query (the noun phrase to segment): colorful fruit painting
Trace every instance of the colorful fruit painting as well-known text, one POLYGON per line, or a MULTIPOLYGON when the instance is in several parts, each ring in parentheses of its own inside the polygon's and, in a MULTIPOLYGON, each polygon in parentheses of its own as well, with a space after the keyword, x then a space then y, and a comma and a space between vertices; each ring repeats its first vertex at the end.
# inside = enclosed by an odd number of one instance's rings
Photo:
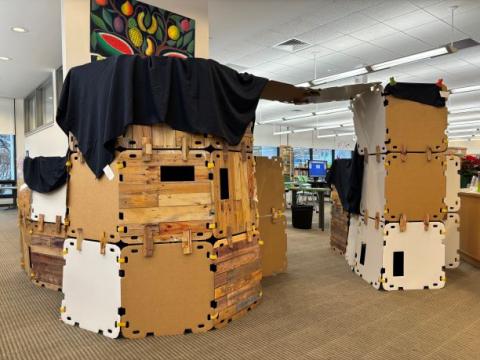
POLYGON ((195 42, 195 20, 134 0, 91 0, 90 47, 93 59, 124 54, 142 54, 148 56, 164 56, 186 58, 194 56, 195 42))

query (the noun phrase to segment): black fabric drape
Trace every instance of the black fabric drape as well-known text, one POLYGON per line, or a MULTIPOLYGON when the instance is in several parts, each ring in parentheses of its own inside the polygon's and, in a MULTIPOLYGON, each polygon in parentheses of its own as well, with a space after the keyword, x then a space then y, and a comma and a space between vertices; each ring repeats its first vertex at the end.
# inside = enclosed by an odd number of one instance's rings
POLYGON ((391 95, 398 98, 404 99, 438 107, 445 107, 446 99, 440 95, 441 88, 437 84, 425 83, 406 83, 398 82, 393 85, 388 84, 384 90, 384 95, 391 95))
POLYGON ((163 57, 147 57, 122 55, 71 69, 66 78, 63 87, 57 114, 57 122, 65 133, 72 132, 87 163, 97 177, 101 176, 103 168, 113 160, 115 141, 117 137, 123 134, 127 126, 131 124, 149 125, 164 122, 170 125, 173 129, 194 133, 211 134, 222 138, 232 145, 239 143, 249 123, 254 120, 256 108, 262 91, 268 80, 245 73, 241 74, 212 60, 200 59, 182 59, 163 57))
POLYGON ((25 157, 23 164, 23 170, 25 183, 33 190, 42 193, 48 193, 60 187, 66 183, 67 179, 67 170, 66 166, 67 156, 63 157, 34 157, 36 158, 25 157))
POLYGON ((363 175, 364 167, 364 156, 358 154, 357 145, 351 159, 338 159, 334 160, 330 169, 326 177, 326 181, 329 186, 334 185, 338 193, 343 208, 350 213, 359 214, 360 212, 360 204, 362 192, 363 175))

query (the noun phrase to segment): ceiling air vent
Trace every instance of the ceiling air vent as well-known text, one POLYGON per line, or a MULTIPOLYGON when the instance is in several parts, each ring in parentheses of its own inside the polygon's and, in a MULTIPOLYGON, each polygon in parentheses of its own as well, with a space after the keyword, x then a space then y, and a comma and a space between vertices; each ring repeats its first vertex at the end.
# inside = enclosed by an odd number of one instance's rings
POLYGON ((295 38, 294 38, 287 40, 278 44, 274 46, 274 48, 292 53, 306 48, 311 46, 311 44, 295 38))

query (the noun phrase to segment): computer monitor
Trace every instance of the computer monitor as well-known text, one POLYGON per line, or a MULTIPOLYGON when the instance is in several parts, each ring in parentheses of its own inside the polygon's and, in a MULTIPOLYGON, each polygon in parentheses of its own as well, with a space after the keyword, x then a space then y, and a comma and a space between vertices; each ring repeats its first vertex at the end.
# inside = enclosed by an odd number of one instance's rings
POLYGON ((327 161, 310 160, 308 164, 308 168, 309 176, 312 177, 316 178, 320 177, 324 177, 326 176, 327 168, 327 161))

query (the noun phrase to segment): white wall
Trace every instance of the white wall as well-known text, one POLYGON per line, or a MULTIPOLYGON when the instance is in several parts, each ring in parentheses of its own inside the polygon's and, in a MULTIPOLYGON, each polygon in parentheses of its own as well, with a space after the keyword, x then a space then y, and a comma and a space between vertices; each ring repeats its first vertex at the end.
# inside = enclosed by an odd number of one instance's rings
POLYGON ((469 154, 480 155, 480 140, 475 140, 471 141, 450 141, 449 143, 449 147, 462 147, 467 148, 467 154, 469 154))
POLYGON ((0 98, 0 134, 6 135, 15 134, 14 115, 14 100, 6 98, 0 98))
POLYGON ((15 99, 15 122, 16 144, 16 157, 17 179, 17 184, 21 184, 24 182, 23 177, 23 162, 25 155, 25 137, 24 130, 25 132, 24 119, 24 99, 15 99))

